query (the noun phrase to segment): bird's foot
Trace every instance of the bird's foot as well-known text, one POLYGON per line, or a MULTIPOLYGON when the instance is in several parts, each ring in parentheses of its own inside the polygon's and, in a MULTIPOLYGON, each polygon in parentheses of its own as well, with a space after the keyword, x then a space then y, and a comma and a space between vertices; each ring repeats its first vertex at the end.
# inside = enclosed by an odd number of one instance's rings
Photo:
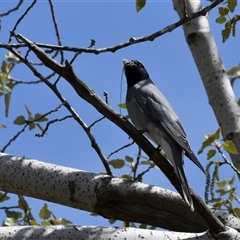
POLYGON ((161 151, 162 150, 161 145, 158 145, 157 150, 161 151))

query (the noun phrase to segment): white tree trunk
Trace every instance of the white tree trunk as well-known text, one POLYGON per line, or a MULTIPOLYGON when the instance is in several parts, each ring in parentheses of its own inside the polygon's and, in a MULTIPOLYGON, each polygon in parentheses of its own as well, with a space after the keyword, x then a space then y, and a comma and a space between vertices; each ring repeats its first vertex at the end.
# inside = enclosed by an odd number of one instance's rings
MULTIPOLYGON (((235 96, 225 69, 209 26, 208 15, 197 18, 183 25, 183 27, 186 39, 201 77, 209 99, 209 103, 213 109, 219 125, 221 128, 222 134, 225 140, 227 139, 231 140, 235 143, 238 153, 240 153, 240 113, 235 96)), ((177 12, 180 18, 185 17, 185 14, 190 15, 202 9, 201 0, 173 0, 174 8, 177 12)), ((240 160, 239 155, 231 155, 232 160, 236 168, 240 171, 240 160)))

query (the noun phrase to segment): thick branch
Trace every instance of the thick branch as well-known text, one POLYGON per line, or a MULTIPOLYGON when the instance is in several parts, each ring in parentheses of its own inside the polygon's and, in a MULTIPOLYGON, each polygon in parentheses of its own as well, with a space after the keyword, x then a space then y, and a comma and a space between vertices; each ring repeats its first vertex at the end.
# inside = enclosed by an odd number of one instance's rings
MULTIPOLYGON (((35 227, 27 226, 21 227, 4 227, 0 228, 0 235, 1 239, 9 239, 20 240, 25 239, 50 240, 69 239, 73 240, 86 239, 99 240, 114 239, 122 240, 131 239, 137 239, 160 240, 158 239, 184 240, 188 239, 195 240, 203 239, 210 240, 216 240, 208 233, 201 233, 199 234, 189 233, 156 231, 143 229, 133 228, 104 227, 92 226, 91 227, 85 226, 59 226, 43 227, 33 226, 35 227)), ((234 235, 237 237, 237 234, 234 235)))
POLYGON ((31 159, 22 158, 0 153, 0 189, 5 191, 32 197, 91 212, 97 213, 107 218, 144 223, 175 231, 194 232, 202 232, 208 230, 208 224, 200 214, 196 212, 192 213, 188 206, 182 199, 179 194, 157 187, 137 182, 116 178, 106 175, 102 175, 86 172, 80 170, 42 162, 31 159))

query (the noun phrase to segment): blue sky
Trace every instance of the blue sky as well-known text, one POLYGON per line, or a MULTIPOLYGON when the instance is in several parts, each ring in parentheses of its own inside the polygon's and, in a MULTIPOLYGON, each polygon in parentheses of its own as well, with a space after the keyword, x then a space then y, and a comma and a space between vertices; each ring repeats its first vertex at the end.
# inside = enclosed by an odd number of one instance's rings
MULTIPOLYGON (((82 80, 89 85, 102 97, 105 89, 109 94, 109 104, 119 112, 120 92, 123 58, 140 60, 146 67, 153 81, 169 100, 179 117, 187 133, 190 144, 196 154, 200 147, 206 133, 213 133, 217 128, 216 120, 208 101, 203 85, 192 57, 184 38, 182 27, 164 35, 152 42, 141 43, 118 51, 114 53, 90 54, 81 54, 73 65, 75 71, 82 80)), ((147 35, 159 30, 177 21, 179 15, 173 10, 172 1, 148 1, 146 7, 137 14, 134 1, 106 1, 100 2, 88 1, 54 1, 55 12, 63 44, 76 47, 87 47, 90 43, 90 39, 96 39, 96 48, 100 48, 119 44, 126 41, 131 37, 138 37, 147 35)), ((39 130, 26 131, 17 141, 13 142, 6 152, 18 156, 24 156, 47 162, 80 169, 96 173, 105 171, 98 157, 92 148, 88 139, 84 132, 74 120, 65 120, 67 121, 52 125, 44 138, 35 138, 35 133, 39 130)), ((0 149, 20 128, 11 124, 18 115, 26 115, 25 103, 34 114, 38 112, 44 113, 58 106, 59 101, 45 84, 28 86, 24 85, 16 87, 11 100, 10 115, 7 120, 4 116, 4 109, 3 98, 0 99, 0 123, 7 125, 7 129, 1 130, 0 149)), ((47 1, 38 1, 36 5, 22 21, 16 31, 32 41, 51 44, 57 44, 56 38, 47 1)), ((95 126, 92 130, 105 155, 130 142, 127 135, 108 120, 104 120, 95 126)), ((223 26, 215 23, 218 11, 214 9, 209 16, 212 30, 226 69, 238 64, 240 55, 235 53, 239 46, 238 37, 232 37, 224 44, 222 43, 221 32, 223 26)), ((66 81, 62 78, 58 86, 63 95, 86 123, 90 124, 101 116, 95 109, 80 99, 66 81)), ((64 217, 79 225, 108 225, 108 221, 100 217, 91 217, 89 213, 54 204, 47 203, 57 217, 64 217)), ((187 177, 191 186, 202 196, 204 192, 205 178, 198 168, 185 157, 185 166, 187 177)), ((7 43, 10 31, 19 17, 31 3, 26 1, 19 10, 2 19, 2 29, 0 33, 0 42, 7 43)), ((174 190, 174 189, 166 178, 159 170, 153 170, 144 177, 143 181, 147 183, 174 190)), ((14 68, 11 75, 15 78, 28 81, 37 79, 24 65, 20 64, 14 68)), ((123 158, 127 155, 135 156, 138 147, 134 146, 118 153, 112 158, 123 158)), ((29 203, 35 216, 45 202, 34 199, 29 199, 29 203)), ((5 1, 1 8, 2 13, 15 6, 16 1, 5 1)), ((232 172, 228 167, 224 167, 221 177, 232 177, 232 172)), ((48 118, 62 117, 69 113, 62 108, 58 113, 48 118)), ((122 83, 122 101, 125 101, 126 84, 123 76, 122 83)), ((206 155, 202 153, 199 157, 200 162, 205 166, 207 162, 206 155)), ((114 175, 119 176, 129 170, 122 171, 113 169, 114 175)), ((71 60, 73 53, 65 53, 65 58, 71 60)), ((5 49, 0 49, 1 60, 6 53, 5 49)), ((47 76, 48 69, 42 68, 41 73, 47 76)), ((5 214, 0 211, 0 220, 4 220, 5 214)), ((240 93, 238 89, 235 95, 239 98, 240 93)), ((235 86, 235 90, 239 88, 238 81, 235 86)), ((36 62, 36 58, 32 55, 32 60, 36 62)), ((210 1, 203 1, 204 6, 210 1)), ((127 114, 123 109, 122 113, 127 114)))

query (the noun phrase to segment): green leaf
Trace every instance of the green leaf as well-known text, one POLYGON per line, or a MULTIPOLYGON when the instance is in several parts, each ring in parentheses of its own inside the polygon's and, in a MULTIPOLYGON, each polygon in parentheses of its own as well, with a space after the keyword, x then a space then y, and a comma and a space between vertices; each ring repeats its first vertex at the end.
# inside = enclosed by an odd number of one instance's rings
POLYGON ((215 23, 220 23, 221 24, 226 22, 226 17, 224 16, 219 16, 215 21, 217 22, 215 23))
POLYGON ((216 151, 215 149, 212 149, 208 151, 207 156, 207 160, 211 159, 214 155, 215 157, 216 151))
POLYGON ((141 161, 140 164, 145 165, 151 165, 151 162, 149 161, 141 161))
POLYGON ((237 102, 237 103, 240 107, 240 98, 237 102))
POLYGON ((30 220, 30 225, 33 226, 39 226, 39 224, 34 220, 30 220))
POLYGON ((237 0, 228 0, 228 5, 227 5, 230 11, 233 12, 234 12, 235 8, 237 5, 237 0))
POLYGON ((214 141, 215 140, 214 137, 210 135, 211 136, 207 136, 207 139, 202 143, 202 147, 199 149, 198 154, 202 153, 205 148, 209 146, 211 146, 211 145, 214 141))
POLYGON ((7 69, 7 65, 6 61, 2 60, 4 61, 2 61, 1 72, 6 74, 7 75, 8 74, 7 69))
POLYGON ((23 116, 18 116, 14 121, 13 123, 17 125, 22 125, 26 123, 25 117, 23 116))
POLYGON ((232 210, 235 215, 239 218, 240 218, 240 208, 233 208, 232 210))
POLYGON ((229 75, 231 75, 236 74, 234 73, 240 70, 240 67, 239 66, 235 66, 231 68, 227 71, 228 76, 229 75))
POLYGON ((22 217, 22 213, 20 212, 13 211, 5 210, 6 216, 9 218, 13 218, 17 220, 18 219, 22 217))
POLYGON ((117 221, 113 219, 109 219, 109 223, 112 224, 113 224, 117 221))
POLYGON ((25 103, 25 107, 27 111, 29 117, 33 115, 32 114, 30 110, 29 109, 25 103))
POLYGON ((224 149, 228 152, 232 154, 236 154, 237 156, 238 153, 234 143, 230 140, 226 140, 222 145, 224 149))
POLYGON ((118 104, 119 107, 125 109, 127 108, 126 103, 125 103, 118 104))
POLYGON ((229 181, 229 185, 233 185, 233 184, 235 181, 235 175, 233 175, 233 176, 229 181))
POLYGON ((4 95, 5 105, 5 116, 8 117, 9 115, 9 110, 11 95, 11 93, 8 93, 4 95))
POLYGON ((130 162, 130 163, 134 161, 132 157, 128 156, 125 156, 125 160, 128 162, 130 162))
POLYGON ((120 177, 128 180, 132 180, 132 176, 125 174, 120 177))
POLYGON ((2 124, 0 124, 0 128, 6 128, 6 126, 2 124))
POLYGON ((8 75, 7 74, 2 72, 1 74, 0 72, 0 81, 3 85, 5 83, 8 78, 8 75))
POLYGON ((11 198, 4 193, 0 192, 0 202, 2 202, 6 201, 10 199, 11 198))
POLYGON ((147 229, 147 226, 149 225, 145 224, 140 224, 139 227, 141 229, 147 229))
POLYGON ((219 14, 222 16, 224 16, 228 14, 229 12, 229 8, 227 7, 219 7, 218 11, 219 9, 219 14))
POLYGON ((41 209, 39 213, 39 217, 42 219, 49 219, 51 215, 51 211, 48 209, 48 205, 45 203, 43 207, 41 209))
POLYGON ((119 169, 123 167, 125 163, 124 160, 120 159, 114 159, 116 160, 112 160, 108 162, 109 164, 115 168, 118 168, 119 169))
POLYGON ((136 0, 136 11, 139 12, 146 4, 146 0, 136 0))
POLYGON ((27 202, 23 196, 21 196, 18 201, 18 207, 23 210, 26 211, 26 208, 29 212, 30 210, 29 206, 27 202))
POLYGON ((9 61, 14 61, 18 62, 19 60, 13 53, 9 52, 5 55, 5 58, 9 61))
POLYGON ((29 130, 33 130, 36 126, 36 124, 32 122, 30 122, 29 125, 29 130))
POLYGON ((227 182, 226 180, 222 180, 224 181, 220 181, 216 182, 216 184, 218 187, 223 188, 226 186, 227 182))
POLYGON ((59 218, 58 220, 59 224, 66 225, 72 224, 72 222, 64 218, 59 218))
POLYGON ((44 221, 42 222, 42 226, 48 227, 46 226, 52 226, 52 224, 48 221, 44 221))
POLYGON ((222 31, 222 39, 223 43, 226 42, 227 39, 229 38, 231 31, 232 28, 230 23, 228 21, 225 25, 225 29, 223 30, 222 31))
POLYGON ((219 127, 213 135, 212 135, 214 138, 214 140, 217 140, 221 137, 220 136, 221 131, 219 127))
POLYGON ((35 120, 39 122, 43 122, 49 120, 45 117, 41 117, 44 116, 38 113, 36 114, 35 115, 35 120))

